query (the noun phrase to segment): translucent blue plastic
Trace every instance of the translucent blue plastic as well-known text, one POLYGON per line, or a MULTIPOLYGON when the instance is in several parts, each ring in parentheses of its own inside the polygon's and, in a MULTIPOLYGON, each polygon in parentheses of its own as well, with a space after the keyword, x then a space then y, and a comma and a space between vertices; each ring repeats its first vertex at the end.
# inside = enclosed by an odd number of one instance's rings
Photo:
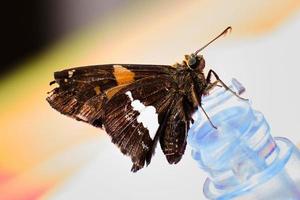
MULTIPOLYGON (((222 88, 217 88, 208 96, 203 99, 203 107, 208 114, 211 120, 217 129, 213 128, 201 110, 195 113, 194 117, 195 121, 189 132, 188 142, 192 149, 192 156, 197 162, 200 168, 208 173, 208 177, 205 182, 203 189, 205 196, 209 199, 236 199, 293 200, 300 199, 300 152, 288 139, 280 137, 274 139, 271 135, 269 126, 263 115, 259 112, 252 109, 249 101, 242 100, 222 88)), ((239 94, 245 90, 240 83, 233 79, 230 87, 239 94)))

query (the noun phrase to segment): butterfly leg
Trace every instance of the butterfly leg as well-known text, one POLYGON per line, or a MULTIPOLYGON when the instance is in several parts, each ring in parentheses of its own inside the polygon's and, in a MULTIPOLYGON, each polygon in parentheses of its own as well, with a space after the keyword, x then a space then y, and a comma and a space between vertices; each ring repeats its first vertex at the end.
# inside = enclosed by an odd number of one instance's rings
POLYGON ((245 101, 248 101, 248 99, 246 99, 240 96, 225 84, 219 77, 216 72, 211 69, 210 69, 207 76, 206 81, 208 85, 205 90, 205 93, 207 93, 211 90, 216 86, 219 86, 216 84, 220 83, 225 89, 229 91, 233 94, 238 98, 245 101), (211 83, 211 75, 213 74, 215 76, 216 80, 215 82, 211 83))
MULTIPOLYGON (((195 95, 198 102, 198 105, 201 109, 207 118, 209 122, 214 129, 218 129, 217 128, 212 122, 208 115, 202 106, 202 96, 206 94, 207 93, 206 90, 207 86, 205 88, 201 88, 199 87, 200 83, 199 85, 196 81, 194 83, 195 95)), ((210 83, 210 79, 211 75, 209 74, 207 77, 208 82, 210 83)), ((197 80, 198 79, 194 77, 196 76, 192 73, 191 75, 192 75, 193 80, 197 80)), ((204 85, 209 85, 207 83, 204 85)), ((206 80, 204 81, 207 82, 206 80)))
POLYGON ((211 125, 214 129, 218 129, 217 128, 212 122, 210 118, 202 106, 201 104, 200 107, 207 118, 211 125))
POLYGON ((203 95, 208 95, 210 91, 216 87, 222 87, 222 85, 218 85, 219 81, 215 81, 212 83, 208 83, 207 86, 204 91, 203 95))

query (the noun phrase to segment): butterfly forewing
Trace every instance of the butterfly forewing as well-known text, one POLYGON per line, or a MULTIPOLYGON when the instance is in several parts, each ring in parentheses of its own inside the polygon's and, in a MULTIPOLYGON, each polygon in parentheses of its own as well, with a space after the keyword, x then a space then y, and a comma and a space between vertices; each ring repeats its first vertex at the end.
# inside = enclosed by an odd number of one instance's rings
POLYGON ((98 127, 102 127, 103 107, 110 98, 117 92, 124 87, 138 80, 152 75, 153 76, 161 74, 170 74, 175 70, 171 66, 153 65, 146 65, 110 64, 108 65, 97 65, 73 68, 56 72, 54 74, 55 82, 60 86, 53 90, 47 100, 53 108, 64 114, 81 121, 84 121, 98 127))

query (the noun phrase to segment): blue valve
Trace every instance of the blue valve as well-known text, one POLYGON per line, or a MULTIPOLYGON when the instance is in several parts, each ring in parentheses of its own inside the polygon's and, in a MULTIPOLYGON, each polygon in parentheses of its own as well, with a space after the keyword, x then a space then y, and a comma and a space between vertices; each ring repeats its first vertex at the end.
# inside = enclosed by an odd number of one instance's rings
MULTIPOLYGON (((241 100, 228 91, 221 88, 216 88, 210 95, 203 98, 203 106, 212 122, 218 129, 213 128, 200 108, 193 116, 195 122, 191 127, 188 136, 188 143, 192 149, 192 156, 200 168, 209 174, 203 186, 204 195, 209 199, 226 199, 277 200, 293 200, 300 199, 300 153, 296 146, 286 138, 280 137, 273 138, 270 132, 270 128, 262 113, 252 109, 250 101, 241 100)), ((230 86, 232 90, 239 94, 246 90, 237 80, 233 79, 230 86)))

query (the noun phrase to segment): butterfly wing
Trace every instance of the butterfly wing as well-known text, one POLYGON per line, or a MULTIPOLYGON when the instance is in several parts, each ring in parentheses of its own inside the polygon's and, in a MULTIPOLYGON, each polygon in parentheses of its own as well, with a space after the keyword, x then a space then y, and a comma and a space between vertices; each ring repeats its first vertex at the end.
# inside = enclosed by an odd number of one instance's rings
POLYGON ((113 142, 120 148, 121 152, 131 157, 133 163, 132 170, 134 172, 142 168, 145 164, 145 162, 150 163, 151 157, 159 137, 158 131, 163 126, 163 122, 168 112, 169 107, 174 100, 175 90, 173 79, 168 75, 158 75, 156 76, 151 76, 139 80, 117 92, 108 102, 106 106, 104 124, 106 132, 111 136, 113 142))
POLYGON ((68 69, 54 73, 55 82, 60 86, 52 91, 47 99, 51 106, 63 114, 71 117, 91 124, 98 127, 102 127, 103 123, 107 133, 111 136, 113 142, 120 148, 121 152, 131 157, 133 163, 132 170, 134 172, 142 168, 146 163, 149 164, 157 142, 159 139, 163 151, 169 163, 177 163, 181 158, 184 152, 186 144, 186 136, 188 129, 189 121, 185 113, 188 109, 183 108, 185 104, 183 95, 179 93, 176 81, 174 75, 176 69, 170 66, 152 65, 98 65, 96 66, 91 66, 68 69))
POLYGON ((170 164, 174 164, 178 163, 181 159, 185 151, 187 134, 189 129, 190 121, 191 120, 189 116, 193 113, 192 109, 194 110, 188 103, 184 95, 180 95, 179 93, 176 93, 173 104, 170 107, 170 111, 169 115, 166 119, 166 126, 163 127, 162 133, 160 137, 160 143, 162 150, 170 164), (189 109, 185 109, 188 105, 189 109), (190 110, 192 112, 187 112, 190 110))
POLYGON ((175 69, 170 66, 158 65, 140 65, 118 64, 110 64, 106 65, 97 65, 73 68, 53 73, 55 80, 49 84, 56 83, 60 86, 50 92, 50 94, 47 98, 47 100, 52 107, 63 114, 71 117, 91 124, 97 127, 102 127, 104 110, 103 108, 110 98, 121 89, 138 80, 149 76, 164 75, 170 74, 175 69))

